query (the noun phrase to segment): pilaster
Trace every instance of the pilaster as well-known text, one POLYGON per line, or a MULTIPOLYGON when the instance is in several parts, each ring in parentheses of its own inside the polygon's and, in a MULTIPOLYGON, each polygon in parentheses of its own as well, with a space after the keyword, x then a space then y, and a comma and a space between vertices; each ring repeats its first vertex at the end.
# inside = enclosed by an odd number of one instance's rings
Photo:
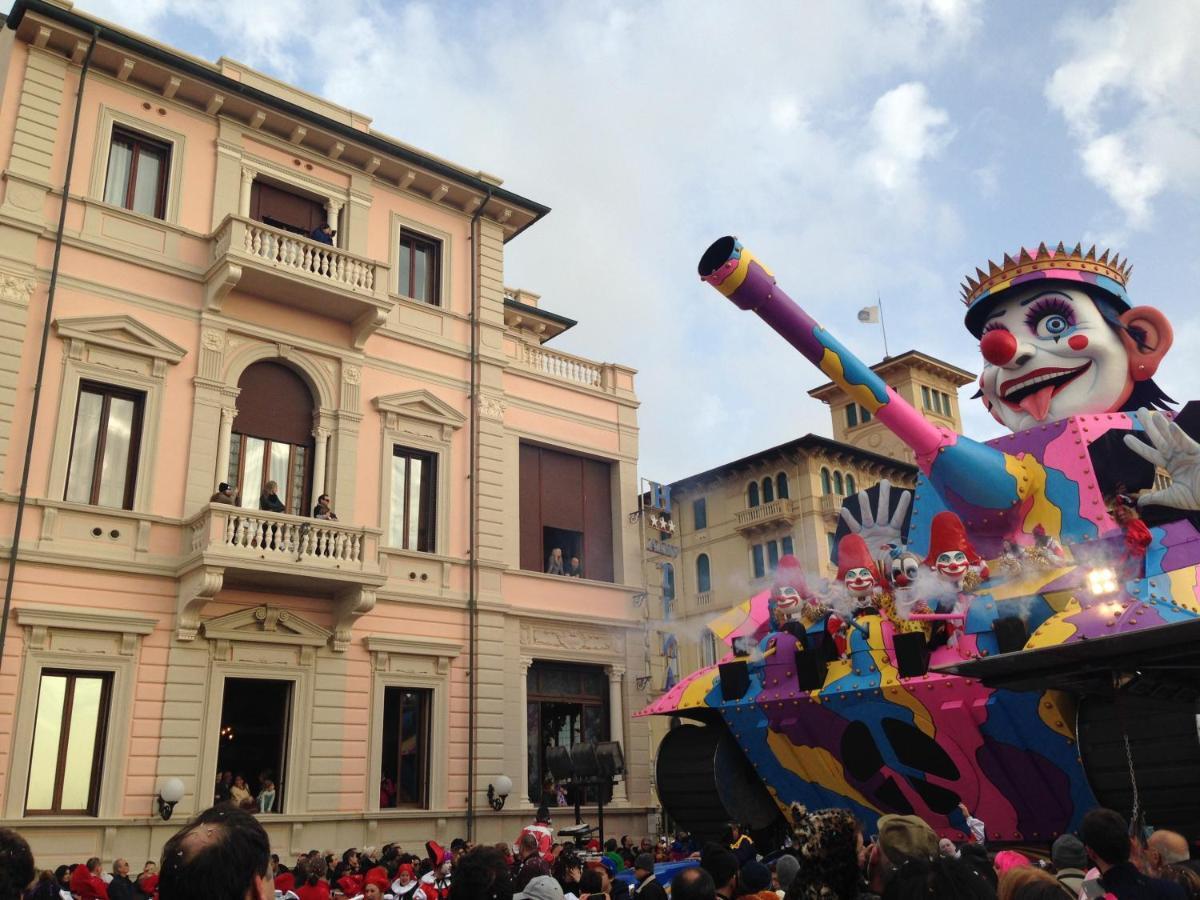
POLYGON ((0 269, 0 457, 0 467, 10 462, 16 465, 19 454, 9 454, 9 445, 13 431, 17 402, 17 389, 23 349, 26 341, 30 299, 35 283, 30 277, 0 269))

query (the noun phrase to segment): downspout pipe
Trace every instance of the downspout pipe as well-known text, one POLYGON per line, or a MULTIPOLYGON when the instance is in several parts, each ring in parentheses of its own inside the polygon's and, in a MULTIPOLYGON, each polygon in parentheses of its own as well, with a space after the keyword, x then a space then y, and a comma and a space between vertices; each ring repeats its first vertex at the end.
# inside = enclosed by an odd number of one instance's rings
POLYGON ((473 215, 470 223, 471 257, 471 315, 469 422, 469 495, 468 524, 469 538, 468 645, 468 750, 466 811, 467 839, 473 841, 475 837, 476 751, 477 747, 478 623, 479 562, 478 553, 478 466, 479 389, 480 385, 479 354, 480 339, 479 320, 480 235, 479 221, 494 193, 490 185, 483 200, 473 215))
POLYGON ((96 43, 100 32, 99 26, 93 26, 91 38, 81 68, 71 131, 51 270, 30 416, 12 540, 10 545, 2 611, 0 615, 0 669, 3 664, 3 657, 10 615, 24 515, 27 504, 29 483, 43 382, 59 269, 80 118, 83 93, 96 43))

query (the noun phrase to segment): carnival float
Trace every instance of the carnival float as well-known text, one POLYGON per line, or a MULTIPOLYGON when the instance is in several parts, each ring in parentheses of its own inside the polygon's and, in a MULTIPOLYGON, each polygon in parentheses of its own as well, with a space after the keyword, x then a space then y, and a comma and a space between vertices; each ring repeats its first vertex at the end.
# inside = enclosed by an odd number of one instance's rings
POLYGON ((1200 460, 1200 409, 1192 403, 1177 413, 1154 379, 1174 337, 1162 312, 1129 302, 1129 264, 1106 252, 1041 245, 978 270, 962 285, 966 328, 983 356, 978 397, 1010 434, 982 443, 930 423, 779 288, 770 270, 734 237, 717 240, 700 259, 699 275, 742 310, 752 311, 912 449, 920 473, 913 493, 884 482, 844 502, 834 556, 838 579, 826 582, 784 558, 771 586, 709 624, 728 652, 717 664, 690 674, 638 714, 676 718, 658 751, 657 786, 665 810, 681 828, 708 835, 731 819, 765 831, 783 824, 790 805, 851 808, 869 835, 883 813, 918 814, 948 839, 968 839, 967 811, 986 822, 988 841, 1042 843, 1077 827, 1084 812, 1101 802, 1157 827, 1200 833, 1197 698, 1200 694, 1200 604, 1198 600, 1200 460))

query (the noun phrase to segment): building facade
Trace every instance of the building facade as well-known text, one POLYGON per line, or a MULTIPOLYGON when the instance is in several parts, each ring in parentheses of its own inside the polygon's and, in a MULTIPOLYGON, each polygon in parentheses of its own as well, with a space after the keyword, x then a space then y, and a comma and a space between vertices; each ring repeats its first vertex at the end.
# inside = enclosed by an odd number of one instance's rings
POLYGON ((27 835, 42 867, 89 857, 152 859, 181 820, 211 804, 221 772, 244 778, 280 855, 308 849, 514 837, 543 793, 547 747, 582 740, 621 740, 627 767, 608 812, 610 828, 645 834, 651 810, 649 727, 628 718, 645 662, 643 623, 630 601, 642 582, 640 541, 629 516, 636 499, 637 419, 633 369, 558 353, 544 343, 575 323, 541 307, 537 295, 504 288, 504 246, 549 211, 485 173, 463 169, 373 130, 369 119, 223 58, 213 65, 45 0, 20 0, 0 31, 0 532, 7 559, 23 509, 0 678, 0 821, 27 835), (158 817, 158 791, 173 777, 185 787, 170 823, 158 817), (515 783, 502 811, 493 811, 485 794, 502 775, 515 783), (557 549, 582 577, 546 573, 557 549), (26 440, 36 417, 25 489, 26 440))

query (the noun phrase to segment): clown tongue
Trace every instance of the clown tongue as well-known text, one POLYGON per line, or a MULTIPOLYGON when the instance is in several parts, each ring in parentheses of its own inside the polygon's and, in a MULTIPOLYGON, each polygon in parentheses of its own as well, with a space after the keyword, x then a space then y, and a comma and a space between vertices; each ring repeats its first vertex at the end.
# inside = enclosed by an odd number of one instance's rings
POLYGON ((1018 401, 1017 405, 1038 421, 1044 421, 1057 388, 1062 386, 1051 383, 1023 397, 1018 401))

